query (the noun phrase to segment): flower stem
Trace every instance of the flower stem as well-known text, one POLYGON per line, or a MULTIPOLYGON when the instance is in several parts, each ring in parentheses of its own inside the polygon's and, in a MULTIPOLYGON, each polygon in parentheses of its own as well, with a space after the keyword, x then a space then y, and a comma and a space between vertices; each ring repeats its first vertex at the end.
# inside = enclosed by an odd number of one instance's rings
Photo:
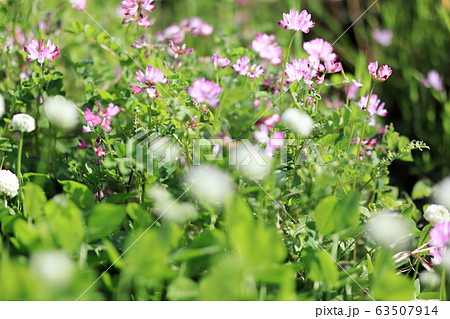
POLYGON ((18 149, 17 166, 17 174, 19 181, 19 182, 22 187, 23 181, 21 170, 22 155, 23 145, 23 132, 20 132, 20 136, 18 149))
POLYGON ((284 93, 283 91, 285 75, 285 71, 290 52, 295 36, 296 33, 294 32, 292 36, 289 44, 288 49, 284 58, 283 64, 281 84, 280 83, 280 88, 279 105, 281 109, 281 107, 282 97, 284 93))

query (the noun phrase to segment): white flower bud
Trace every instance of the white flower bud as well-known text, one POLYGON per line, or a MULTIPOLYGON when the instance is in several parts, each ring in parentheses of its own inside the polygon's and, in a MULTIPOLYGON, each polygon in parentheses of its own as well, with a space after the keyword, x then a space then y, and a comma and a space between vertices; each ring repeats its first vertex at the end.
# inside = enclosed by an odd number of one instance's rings
POLYGON ((75 104, 75 103, 64 98, 63 96, 57 95, 58 96, 53 96, 47 99, 43 106, 46 115, 50 123, 65 130, 70 130, 74 129, 77 125, 79 121, 79 113, 75 104))
POLYGON ((29 115, 27 114, 20 113, 15 115, 14 115, 11 122, 12 127, 22 132, 31 132, 35 130, 35 119, 29 115))
POLYGON ((425 209, 424 218, 428 221, 429 221, 431 225, 434 225, 440 222, 443 222, 450 221, 450 214, 449 212, 444 206, 440 205, 433 205, 435 204, 428 206, 426 210, 425 209))
POLYGON ((14 197, 18 194, 19 184, 18 178, 15 174, 8 170, 0 170, 0 194, 5 194, 9 196, 14 197))
POLYGON ((313 128, 314 124, 313 120, 309 115, 302 111, 292 108, 288 108, 282 115, 282 120, 285 124, 287 126, 294 132, 302 136, 308 136, 311 132, 313 128))

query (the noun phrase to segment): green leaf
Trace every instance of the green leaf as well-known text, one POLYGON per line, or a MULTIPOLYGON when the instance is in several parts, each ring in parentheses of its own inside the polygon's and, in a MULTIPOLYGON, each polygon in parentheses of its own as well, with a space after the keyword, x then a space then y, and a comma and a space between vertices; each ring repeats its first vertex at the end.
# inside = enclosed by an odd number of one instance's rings
POLYGON ((421 180, 414 185, 412 192, 412 199, 415 200, 430 197, 432 193, 432 187, 428 185, 425 181, 421 180))
POLYGON ((334 196, 327 197, 321 201, 315 210, 315 216, 316 224, 320 233, 324 235, 330 235, 356 225, 359 217, 359 193, 355 191, 351 191, 341 199, 334 196))
POLYGON ((319 282, 323 282, 331 286, 335 285, 339 279, 339 274, 337 264, 333 261, 332 257, 328 255, 325 251, 321 250, 316 252, 310 252, 306 253, 304 258, 305 264, 305 268, 306 274, 311 280, 319 282))
POLYGON ((173 301, 178 300, 195 300, 199 292, 198 284, 192 280, 188 278, 182 277, 178 277, 169 285, 167 295, 168 299, 173 301))
POLYGON ((380 250, 375 257, 374 271, 370 281, 370 294, 375 300, 396 301, 404 301, 413 299, 415 289, 412 280, 401 274, 397 274, 395 266, 390 252, 384 250, 380 250))
POLYGON ((89 242, 105 237, 111 234, 117 230, 121 224, 125 216, 126 211, 124 206, 109 204, 105 203, 101 203, 94 206, 89 217, 87 221, 89 242))
POLYGON ((35 219, 43 214, 43 208, 47 200, 46 196, 43 190, 39 186, 32 183, 29 183, 22 188, 21 195, 23 203, 23 210, 25 215, 35 219))
POLYGON ((95 201, 92 193, 86 185, 73 181, 67 180, 59 181, 62 186, 65 193, 69 199, 73 201, 76 205, 82 209, 88 209, 93 206, 95 201))
POLYGON ((44 210, 47 220, 50 232, 55 242, 69 252, 74 253, 78 251, 85 236, 85 226, 83 220, 83 215, 79 208, 71 201, 61 194, 62 195, 57 195, 45 205, 44 210))

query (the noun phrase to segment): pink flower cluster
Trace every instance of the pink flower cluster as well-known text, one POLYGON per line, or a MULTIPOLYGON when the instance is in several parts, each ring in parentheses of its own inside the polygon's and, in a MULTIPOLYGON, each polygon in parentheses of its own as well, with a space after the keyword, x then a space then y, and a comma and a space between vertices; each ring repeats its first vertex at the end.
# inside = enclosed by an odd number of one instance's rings
POLYGON ((393 38, 393 34, 392 30, 388 29, 383 29, 377 28, 379 29, 374 29, 372 32, 372 37, 376 42, 385 47, 389 47, 392 42, 393 38))
POLYGON ((270 135, 271 131, 275 126, 275 124, 281 120, 281 116, 278 114, 274 114, 274 115, 263 118, 257 121, 255 125, 257 129, 254 134, 254 139, 260 143, 266 145, 264 152, 269 158, 273 157, 275 151, 279 149, 283 146, 285 134, 281 131, 276 130, 270 135))
POLYGON ((370 62, 368 66, 369 73, 371 74, 374 79, 383 82, 387 80, 391 75, 392 74, 392 70, 388 65, 384 65, 379 68, 378 67, 378 62, 376 61, 374 62, 370 62))
POLYGON ((442 255, 446 253, 450 253, 449 247, 450 241, 450 222, 438 222, 429 233, 431 240, 428 247, 433 247, 429 251, 433 258, 431 261, 433 265, 439 265, 442 261, 442 255))
POLYGON ((364 111, 366 111, 367 110, 370 114, 370 119, 369 126, 375 126, 376 124, 375 118, 374 115, 378 115, 379 116, 384 117, 388 114, 388 110, 384 109, 385 105, 385 102, 381 103, 381 102, 376 94, 372 94, 369 100, 369 95, 360 98, 360 100, 358 104, 360 108, 364 111))
POLYGON ((230 60, 227 58, 222 58, 221 55, 213 54, 211 58, 211 62, 213 63, 216 70, 220 68, 225 68, 230 64, 230 60))
POLYGON ((333 48, 331 44, 320 38, 319 38, 303 43, 303 48, 309 55, 307 59, 302 58, 297 60, 293 59, 290 63, 287 63, 285 73, 287 76, 286 82, 291 83, 295 81, 299 82, 302 80, 307 84, 312 87, 314 83, 312 78, 317 78, 316 81, 318 85, 322 84, 327 73, 335 73, 340 72, 342 67, 340 62, 335 62, 337 59, 337 55, 333 52, 333 48))
POLYGON ((47 40, 47 46, 45 46, 45 41, 43 38, 39 44, 38 39, 33 39, 28 45, 24 47, 24 51, 28 54, 27 58, 28 62, 32 62, 36 60, 42 65, 46 59, 51 60, 49 61, 54 61, 60 54, 58 46, 52 44, 51 40, 47 40))
POLYGON ((315 22, 311 21, 311 15, 305 9, 300 13, 292 8, 289 13, 283 13, 283 20, 279 21, 278 25, 282 27, 286 30, 293 30, 296 32, 301 31, 304 33, 309 33, 310 29, 315 26, 315 22))
POLYGON ((176 59, 177 59, 179 55, 189 55, 195 49, 191 48, 190 48, 186 50, 186 44, 184 44, 181 46, 176 46, 172 40, 169 40, 169 55, 176 59))
POLYGON ((216 108, 219 106, 219 101, 218 97, 222 91, 222 88, 217 84, 211 81, 206 80, 205 77, 194 81, 191 87, 186 88, 186 92, 193 98, 196 103, 205 103, 210 106, 216 108))
POLYGON ((166 79, 164 73, 157 69, 151 66, 147 66, 145 73, 140 70, 136 72, 138 82, 144 85, 142 86, 129 86, 134 91, 131 93, 136 94, 140 93, 144 90, 146 90, 152 100, 156 97, 158 98, 160 97, 159 93, 155 87, 159 83, 167 84, 169 79, 166 79))
POLYGON ((442 92, 443 90, 443 79, 441 75, 435 70, 430 70, 426 78, 422 78, 421 81, 422 85, 423 85, 428 88, 432 88, 438 92, 442 92))
POLYGON ((103 130, 108 134, 112 129, 111 125, 111 121, 112 117, 116 116, 120 111, 120 107, 117 106, 110 102, 103 113, 100 101, 98 103, 98 114, 94 114, 88 107, 84 113, 84 119, 88 125, 83 127, 83 132, 88 132, 92 131, 92 127, 101 126, 103 130))
POLYGON ((280 65, 283 59, 282 52, 282 48, 275 42, 276 38, 275 35, 269 35, 261 33, 258 33, 253 41, 249 46, 258 53, 260 58, 269 61, 274 65, 280 65))
POLYGON ((333 52, 333 48, 331 44, 321 38, 317 38, 307 42, 303 42, 303 48, 309 56, 309 58, 312 62, 321 61, 333 61, 333 62, 337 60, 337 55, 333 52))
MULTIPOLYGON (((369 138, 371 139, 363 138, 361 142, 361 140, 359 136, 358 136, 351 141, 351 144, 355 144, 359 145, 360 142, 362 147, 362 148, 367 156, 371 156, 375 146, 377 142, 377 138, 369 138)), ((359 154, 359 158, 362 162, 363 158, 363 155, 362 150, 359 154)))
POLYGON ((232 65, 232 69, 240 75, 244 75, 250 78, 256 79, 260 76, 264 74, 264 69, 263 71, 262 65, 255 65, 257 64, 250 65, 250 61, 249 57, 245 56, 241 57, 243 58, 237 60, 236 64, 232 65))
POLYGON ((213 27, 207 23, 203 21, 198 17, 192 17, 194 18, 186 19, 182 20, 180 24, 174 24, 159 32, 155 34, 155 39, 161 42, 166 42, 164 41, 171 40, 177 44, 181 43, 184 39, 186 34, 194 35, 199 35, 203 37, 207 37, 211 35, 213 31, 213 27))
POLYGON ((75 10, 82 11, 86 9, 87 0, 69 0, 69 1, 72 5, 72 6, 75 10))
POLYGON ((121 24, 127 24, 131 22, 137 22, 139 26, 144 28, 148 28, 155 22, 154 18, 148 21, 148 15, 143 11, 152 12, 155 8, 154 4, 156 0, 123 0, 121 4, 123 8, 125 16, 130 16, 130 18, 124 18, 121 24))

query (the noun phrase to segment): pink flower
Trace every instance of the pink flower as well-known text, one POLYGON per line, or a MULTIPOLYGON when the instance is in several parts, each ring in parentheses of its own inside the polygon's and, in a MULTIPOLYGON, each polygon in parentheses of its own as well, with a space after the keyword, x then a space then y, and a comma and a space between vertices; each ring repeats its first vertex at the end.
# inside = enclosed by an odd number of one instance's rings
POLYGON ((376 61, 374 62, 370 62, 368 66, 369 73, 371 74, 374 79, 383 82, 387 80, 391 75, 392 73, 392 69, 387 65, 385 65, 381 66, 378 70, 378 62, 376 61))
POLYGON ((293 59, 291 62, 286 64, 286 68, 285 73, 287 77, 286 81, 289 83, 296 81, 299 82, 303 79, 308 85, 312 86, 312 78, 318 75, 317 71, 312 68, 311 63, 308 59, 303 59, 301 58, 297 60, 293 59))
POLYGON ((285 134, 281 131, 274 131, 272 135, 269 136, 271 128, 264 124, 260 124, 257 126, 258 130, 254 134, 254 139, 258 142, 266 145, 264 152, 269 158, 273 157, 275 150, 279 149, 283 146, 285 134))
POLYGON ((98 157, 104 158, 106 154, 105 151, 104 151, 102 146, 97 146, 99 147, 95 147, 93 148, 97 156, 100 156, 98 157))
POLYGON ((333 48, 331 44, 321 38, 316 38, 316 39, 303 43, 303 49, 308 53, 310 61, 336 61, 337 55, 333 52, 333 48))
POLYGON ((120 3, 123 7, 125 15, 129 15, 132 16, 136 15, 139 11, 141 9, 151 12, 155 9, 154 2, 155 4, 155 0, 125 0, 120 3))
POLYGON ((77 147, 80 149, 85 149, 89 147, 89 146, 91 146, 86 143, 80 138, 78 138, 79 144, 77 144, 77 147))
POLYGON ((340 62, 326 61, 324 63, 325 69, 327 73, 336 73, 341 71, 342 67, 342 66, 340 62))
POLYGON ((261 33, 258 33, 253 41, 249 46, 258 53, 260 58, 270 61, 273 65, 277 65, 281 64, 283 58, 282 55, 282 49, 275 41, 276 38, 275 35, 269 35, 261 33))
POLYGON ((254 64, 247 70, 247 77, 251 78, 256 79, 263 75, 265 71, 263 70, 262 65, 258 65, 254 64))
POLYGON ((272 104, 270 99, 266 98, 258 98, 256 99, 255 99, 253 103, 253 107, 256 109, 259 108, 260 105, 262 101, 265 101, 266 105, 266 108, 269 108, 272 104))
POLYGON ((276 123, 277 123, 281 120, 281 116, 279 114, 275 114, 258 120, 255 124, 256 127, 259 128, 263 126, 265 126, 269 128, 274 128, 276 123))
POLYGON ((198 103, 205 103, 215 108, 219 107, 219 102, 218 97, 222 91, 222 88, 218 85, 211 81, 206 80, 205 77, 194 81, 191 87, 186 88, 186 92, 198 103))
POLYGON ((240 75, 245 75, 250 78, 256 79, 260 76, 264 74, 264 71, 261 65, 258 65, 254 64, 250 66, 250 62, 249 57, 245 56, 240 59, 238 59, 236 64, 232 66, 232 69, 240 75))
POLYGON ((213 31, 213 27, 200 19, 202 18, 197 17, 193 17, 193 18, 181 20, 183 21, 179 25, 188 33, 192 35, 200 35, 203 37, 207 37, 211 35, 213 31))
POLYGON ((51 61, 54 61, 60 54, 58 46, 52 44, 51 40, 47 40, 47 46, 45 46, 45 42, 43 38, 40 43, 34 38, 28 45, 24 47, 24 51, 29 54, 27 58, 28 62, 32 62, 37 59, 41 66, 46 58, 51 61))
POLYGON ((443 90, 443 79, 441 75, 435 70, 429 70, 427 78, 422 78, 421 81, 422 85, 423 85, 428 88, 432 88, 438 92, 444 91, 443 90))
POLYGON ((131 18, 127 18, 123 19, 122 24, 127 24, 131 22, 136 21, 139 26, 146 28, 150 27, 155 21, 154 17, 149 21, 147 21, 148 15, 143 11, 151 12, 156 8, 153 4, 156 2, 153 0, 125 0, 121 2, 124 12, 125 16, 131 16, 131 18))
POLYGON ((273 158, 274 152, 282 147, 284 143, 285 134, 281 131, 274 131, 272 135, 269 139, 266 145, 265 152, 265 153, 269 158, 273 158))
POLYGON ((314 27, 315 23, 311 21, 311 15, 304 9, 299 15, 299 12, 295 10, 291 9, 289 14, 283 13, 283 20, 279 21, 278 24, 279 26, 284 27, 285 30, 293 30, 296 32, 301 31, 305 33, 309 33, 310 29, 314 27))
POLYGON ((232 69, 240 75, 246 75, 247 73, 247 71, 250 65, 250 61, 248 57, 246 56, 245 56, 240 59, 237 59, 237 63, 232 66, 232 69))
POLYGON ((186 44, 184 44, 181 46, 176 46, 172 40, 169 40, 169 55, 176 59, 180 55, 187 55, 191 53, 194 49, 192 48, 185 50, 186 46, 186 44))
POLYGON ((384 110, 385 104, 384 102, 380 104, 381 101, 379 100, 377 95, 376 94, 372 94, 369 101, 369 95, 360 98, 359 105, 359 106, 363 111, 367 110, 370 114, 371 118, 371 120, 369 124, 371 126, 375 126, 375 120, 374 115, 379 115, 377 116, 385 117, 388 113, 388 112, 385 108, 384 110))
POLYGON ((360 80, 359 78, 356 80, 352 79, 350 85, 344 87, 344 92, 346 93, 349 100, 354 100, 357 96, 357 90, 363 86, 359 81, 360 80))
POLYGON ((93 113, 89 108, 87 108, 84 113, 84 119, 87 123, 89 125, 93 127, 100 125, 102 122, 102 117, 93 113))
POLYGON ((195 115, 195 116, 191 118, 191 119, 186 122, 186 124, 190 126, 193 130, 197 129, 199 126, 203 126, 204 125, 203 123, 199 123, 197 122, 198 116, 199 115, 195 115))
POLYGON ((69 0, 69 1, 72 5, 72 7, 76 10, 82 11, 86 9, 86 6, 87 0, 69 0))
POLYGON ((182 42, 183 41, 185 37, 185 33, 183 29, 178 25, 174 24, 161 31, 157 33, 156 32, 155 39, 161 42, 163 42, 167 40, 171 40, 175 43, 177 44, 182 42))
POLYGON ((214 65, 216 70, 219 68, 225 68, 230 64, 230 60, 227 58, 222 58, 221 55, 213 54, 211 58, 211 60, 214 65))
POLYGON ((149 95, 152 100, 156 97, 159 97, 159 92, 153 87, 159 83, 167 84, 169 79, 166 79, 164 73, 157 69, 151 66, 147 66, 145 73, 140 70, 136 72, 138 82, 144 85, 143 87, 135 86, 129 86, 134 91, 131 93, 136 94, 141 93, 145 89, 149 95))
MULTIPOLYGON (((377 138, 370 138, 372 139, 363 138, 362 142, 361 140, 359 136, 358 136, 351 141, 351 144, 355 144, 359 145, 360 141, 361 141, 361 145, 366 155, 370 157, 371 156, 375 146, 377 142, 377 138)), ((363 160, 363 156, 362 152, 360 152, 359 157, 361 161, 363 160)))
POLYGON ((433 257, 432 261, 431 259, 432 264, 437 265, 442 262, 442 255, 448 251, 450 239, 450 222, 441 222, 437 223, 429 233, 431 240, 428 247, 433 247, 430 249, 430 253, 433 257))
POLYGON ((392 42, 393 37, 393 33, 392 30, 388 29, 383 29, 377 28, 379 29, 374 29, 372 32, 372 37, 376 42, 385 47, 389 47, 392 42))
MULTIPOLYGON (((84 113, 84 119, 90 127, 95 127, 100 125, 105 132, 108 133, 112 130, 111 123, 111 119, 120 112, 120 108, 112 103, 109 103, 104 113, 102 109, 100 103, 98 103, 99 114, 94 114, 88 107, 84 113)), ((84 129, 83 129, 84 132, 89 131, 84 129)))

